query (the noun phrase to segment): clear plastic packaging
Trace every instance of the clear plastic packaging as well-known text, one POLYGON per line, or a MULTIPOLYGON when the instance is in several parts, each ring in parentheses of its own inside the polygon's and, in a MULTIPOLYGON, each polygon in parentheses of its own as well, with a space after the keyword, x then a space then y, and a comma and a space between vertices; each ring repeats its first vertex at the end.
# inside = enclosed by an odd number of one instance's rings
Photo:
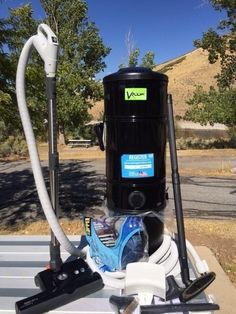
POLYGON ((142 261, 148 261, 150 255, 154 253, 157 248, 162 244, 164 232, 165 232, 164 227, 166 223, 171 227, 172 231, 174 231, 173 224, 173 210, 168 206, 164 209, 157 212, 153 212, 151 211, 144 214, 130 216, 120 215, 113 211, 109 211, 105 202, 103 206, 99 207, 91 212, 89 216, 85 217, 84 222, 86 237, 89 244, 89 253, 92 259, 101 271, 107 271, 112 272, 125 270, 128 263, 142 261))
POLYGON ((149 256, 148 253, 148 236, 141 216, 119 216, 111 217, 103 216, 94 218, 88 217, 85 218, 85 225, 86 237, 89 244, 90 256, 102 272, 103 271, 120 271, 125 269, 128 263, 140 261, 147 261, 149 256))

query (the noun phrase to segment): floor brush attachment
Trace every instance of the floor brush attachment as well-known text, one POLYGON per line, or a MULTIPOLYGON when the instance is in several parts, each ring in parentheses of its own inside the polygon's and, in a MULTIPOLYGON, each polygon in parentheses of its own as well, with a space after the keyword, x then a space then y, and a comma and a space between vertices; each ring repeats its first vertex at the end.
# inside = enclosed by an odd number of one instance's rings
POLYGON ((77 259, 63 264, 60 272, 56 272, 50 269, 47 269, 39 273, 35 278, 36 284, 41 288, 42 292, 17 302, 15 306, 16 314, 39 314, 44 313, 91 294, 103 288, 103 282, 101 276, 97 273, 92 271, 83 259, 77 259))

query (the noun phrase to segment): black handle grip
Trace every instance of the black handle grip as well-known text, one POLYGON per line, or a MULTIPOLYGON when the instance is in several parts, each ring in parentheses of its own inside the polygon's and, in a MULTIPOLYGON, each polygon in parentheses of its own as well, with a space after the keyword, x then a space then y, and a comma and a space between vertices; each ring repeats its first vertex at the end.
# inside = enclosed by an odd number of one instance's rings
POLYGON ((191 303, 187 304, 185 303, 181 303, 179 304, 171 304, 157 305, 153 305, 141 306, 141 314, 158 314, 183 312, 185 313, 191 311, 195 312, 212 311, 219 310, 219 306, 218 304, 210 303, 191 303))
POLYGON ((99 143, 99 148, 100 146, 101 151, 104 151, 105 149, 103 141, 103 136, 104 124, 102 123, 98 123, 100 124, 95 125, 94 129, 99 143))

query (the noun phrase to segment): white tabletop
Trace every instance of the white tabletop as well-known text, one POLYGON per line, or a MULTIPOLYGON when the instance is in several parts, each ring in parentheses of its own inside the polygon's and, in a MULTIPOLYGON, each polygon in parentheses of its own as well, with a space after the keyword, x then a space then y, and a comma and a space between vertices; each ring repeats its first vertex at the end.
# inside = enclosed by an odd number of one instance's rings
MULTIPOLYGON (((41 291, 35 286, 34 278, 37 273, 44 270, 49 261, 49 236, 0 236, 0 314, 15 314, 15 302, 38 293, 41 291)), ((112 294, 119 295, 121 291, 105 287, 103 289, 84 298, 75 301, 57 309, 49 312, 51 314, 110 314, 114 313, 109 303, 109 298, 112 294)), ((76 245, 79 245, 80 236, 69 236, 70 240, 76 245)), ((61 254, 64 261, 69 257, 69 254, 63 250, 61 250, 61 254)), ((201 294, 198 298, 198 301, 202 302, 206 302, 206 298, 205 294, 201 294)), ((191 277, 194 276, 192 268, 190 272, 191 277)))
MULTIPOLYGON (((15 302, 40 292, 38 288, 35 286, 34 277, 40 271, 44 270, 49 260, 49 250, 48 246, 49 242, 49 236, 0 236, 0 313, 7 314, 15 314, 15 302)), ((101 314, 114 313, 109 303, 109 296, 114 293, 119 294, 115 291, 105 287, 102 290, 92 294, 87 297, 80 299, 57 309, 49 312, 51 314, 101 314)), ((75 245, 78 244, 78 236, 71 236, 70 239, 75 245)), ((64 261, 69 256, 68 253, 62 250, 62 257, 64 261)))

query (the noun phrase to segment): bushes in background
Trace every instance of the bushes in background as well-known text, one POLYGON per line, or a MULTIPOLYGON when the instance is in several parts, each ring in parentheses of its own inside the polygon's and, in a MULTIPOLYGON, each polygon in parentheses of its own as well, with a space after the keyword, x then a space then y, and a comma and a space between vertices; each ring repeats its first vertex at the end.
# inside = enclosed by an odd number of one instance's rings
POLYGON ((183 137, 176 140, 176 145, 178 150, 197 149, 211 149, 215 148, 217 149, 232 148, 236 148, 236 136, 234 137, 229 138, 231 139, 221 138, 211 138, 207 139, 205 138, 191 137, 183 138, 183 137))
POLYGON ((22 157, 26 157, 28 154, 28 150, 26 142, 24 138, 20 136, 10 136, 5 139, 5 140, 0 142, 0 156, 1 158, 8 157, 14 155, 16 155, 22 157))

